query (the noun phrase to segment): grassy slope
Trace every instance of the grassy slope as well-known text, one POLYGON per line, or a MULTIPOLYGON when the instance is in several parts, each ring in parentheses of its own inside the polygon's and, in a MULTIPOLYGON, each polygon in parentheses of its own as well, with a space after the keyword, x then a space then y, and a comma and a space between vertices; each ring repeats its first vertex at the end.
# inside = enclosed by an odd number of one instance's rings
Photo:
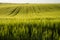
POLYGON ((34 17, 34 15, 39 16, 37 15, 42 16, 46 17, 44 16, 48 15, 46 16, 59 16, 60 11, 59 13, 60 9, 60 5, 59 7, 60 4, 35 4, 37 5, 33 4, 22 4, 24 5, 20 4, 15 4, 17 5, 13 4, 8 4, 4 5, 6 4, 2 5, 1 3, 0 8, 0 15, 6 15, 3 17, 12 15, 13 17, 16 16, 21 16, 22 13, 22 17, 24 14, 24 16, 28 15, 29 16, 33 15, 34 17), (3 11, 3 12, 2 13, 2 11, 3 11), (44 14, 44 15, 43 16, 43 14, 44 14))
MULTIPOLYGON (((13 22, 19 22, 25 21, 26 23, 26 20, 29 21, 33 22, 32 21, 34 22, 34 20, 40 22, 38 20, 45 18, 48 18, 49 20, 49 17, 51 21, 51 18, 57 21, 60 20, 60 4, 0 4, 0 22, 1 20, 3 24, 4 21, 2 21, 4 18, 5 22, 12 22, 13 19, 13 22), (7 19, 9 20, 6 20, 7 19), (11 19, 12 19, 12 20, 11 21, 11 19), (18 21, 17 20, 18 18, 18 21)), ((43 19, 45 20, 47 19, 43 19)))

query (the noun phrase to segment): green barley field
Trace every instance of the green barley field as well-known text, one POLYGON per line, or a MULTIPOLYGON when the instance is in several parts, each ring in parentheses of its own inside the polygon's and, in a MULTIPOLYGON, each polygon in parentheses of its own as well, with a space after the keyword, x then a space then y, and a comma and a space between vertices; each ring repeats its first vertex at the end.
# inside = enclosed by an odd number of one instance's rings
POLYGON ((60 40, 60 4, 27 4, 29 3, 25 4, 9 4, 5 3, 7 4, 0 4, 0 40, 60 40))

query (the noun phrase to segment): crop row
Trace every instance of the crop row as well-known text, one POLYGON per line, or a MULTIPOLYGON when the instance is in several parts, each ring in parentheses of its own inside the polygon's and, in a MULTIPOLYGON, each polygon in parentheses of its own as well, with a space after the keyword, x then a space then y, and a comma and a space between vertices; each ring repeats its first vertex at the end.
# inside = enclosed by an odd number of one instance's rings
POLYGON ((45 12, 58 11, 60 10, 60 6, 56 5, 50 6, 43 6, 37 5, 39 6, 23 6, 11 7, 4 7, 0 8, 0 13, 3 14, 8 14, 6 15, 10 14, 17 15, 19 12, 19 14, 26 13, 38 13, 45 12), (2 13, 2 11, 3 11, 3 12, 2 13))

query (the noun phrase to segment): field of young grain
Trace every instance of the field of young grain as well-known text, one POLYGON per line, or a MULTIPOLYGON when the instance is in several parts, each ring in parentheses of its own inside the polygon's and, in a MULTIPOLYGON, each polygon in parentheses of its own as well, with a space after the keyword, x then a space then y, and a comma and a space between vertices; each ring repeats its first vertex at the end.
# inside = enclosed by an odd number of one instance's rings
POLYGON ((60 4, 0 4, 0 40, 60 40, 60 4))

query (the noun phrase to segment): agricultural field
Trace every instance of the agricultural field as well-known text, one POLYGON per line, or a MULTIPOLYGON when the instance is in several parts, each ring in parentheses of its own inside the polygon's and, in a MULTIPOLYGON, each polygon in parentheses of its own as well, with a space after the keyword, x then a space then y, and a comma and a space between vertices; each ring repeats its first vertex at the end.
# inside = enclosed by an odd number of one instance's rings
POLYGON ((0 4, 0 40, 60 40, 60 4, 0 4))

